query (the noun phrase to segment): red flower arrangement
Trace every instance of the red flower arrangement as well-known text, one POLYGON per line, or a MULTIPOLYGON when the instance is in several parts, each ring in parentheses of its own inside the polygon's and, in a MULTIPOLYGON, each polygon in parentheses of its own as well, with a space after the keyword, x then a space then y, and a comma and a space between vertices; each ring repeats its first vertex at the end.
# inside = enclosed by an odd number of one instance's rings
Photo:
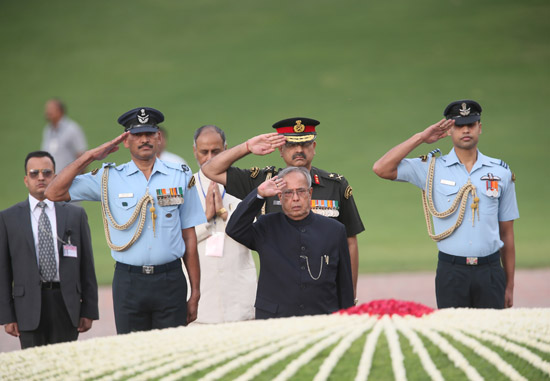
POLYGON ((335 313, 352 315, 359 314, 380 315, 380 317, 384 315, 389 315, 391 316, 395 314, 400 316, 411 315, 418 317, 432 313, 434 309, 419 303, 389 299, 382 300, 376 300, 366 303, 341 310, 335 313))

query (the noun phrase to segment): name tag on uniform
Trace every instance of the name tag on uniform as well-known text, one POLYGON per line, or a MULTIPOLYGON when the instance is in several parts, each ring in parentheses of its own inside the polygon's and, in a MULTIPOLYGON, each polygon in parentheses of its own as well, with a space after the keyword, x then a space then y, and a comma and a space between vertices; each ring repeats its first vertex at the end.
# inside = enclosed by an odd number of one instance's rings
POLYGON ((63 256, 66 257, 71 257, 76 258, 77 256, 77 247, 73 245, 63 245, 63 256))
POLYGON ((453 186, 455 186, 456 183, 454 181, 442 179, 440 180, 441 184, 443 184, 453 186))
POLYGON ((132 198, 134 196, 133 193, 120 193, 119 196, 119 198, 132 198))

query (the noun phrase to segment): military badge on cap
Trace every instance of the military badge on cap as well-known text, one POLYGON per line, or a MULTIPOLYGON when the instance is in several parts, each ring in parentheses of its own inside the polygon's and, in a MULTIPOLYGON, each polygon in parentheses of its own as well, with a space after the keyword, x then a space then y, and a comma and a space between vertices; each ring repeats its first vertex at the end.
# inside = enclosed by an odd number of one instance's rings
POLYGON ((486 181, 486 195, 490 197, 494 198, 498 197, 498 182, 501 181, 501 178, 492 174, 493 173, 488 173, 488 174, 481 177, 480 179, 486 181))
POLYGON ((464 101, 461 105, 461 109, 459 111, 460 115, 463 116, 468 116, 470 113, 470 108, 466 108, 467 106, 467 105, 464 101))
POLYGON ((316 136, 316 127, 320 122, 314 119, 299 117, 282 120, 273 124, 273 128, 275 128, 279 134, 284 134, 287 138, 287 142, 294 143, 303 143, 315 140, 316 136))

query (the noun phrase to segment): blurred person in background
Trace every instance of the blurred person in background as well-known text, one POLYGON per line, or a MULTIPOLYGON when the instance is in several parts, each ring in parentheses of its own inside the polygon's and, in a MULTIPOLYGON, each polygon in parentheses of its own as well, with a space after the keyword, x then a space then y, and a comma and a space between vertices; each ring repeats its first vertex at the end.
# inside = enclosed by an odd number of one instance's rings
POLYGON ((173 153, 166 151, 167 139, 167 132, 165 128, 159 125, 159 145, 157 155, 158 158, 164 161, 174 163, 187 165, 187 162, 181 157, 173 153))
POLYGON ((48 152, 54 157, 58 172, 64 168, 85 152, 87 148, 87 144, 86 139, 81 127, 74 121, 66 116, 66 106, 61 100, 54 98, 47 101, 45 105, 45 117, 48 122, 44 129, 41 149, 48 152))

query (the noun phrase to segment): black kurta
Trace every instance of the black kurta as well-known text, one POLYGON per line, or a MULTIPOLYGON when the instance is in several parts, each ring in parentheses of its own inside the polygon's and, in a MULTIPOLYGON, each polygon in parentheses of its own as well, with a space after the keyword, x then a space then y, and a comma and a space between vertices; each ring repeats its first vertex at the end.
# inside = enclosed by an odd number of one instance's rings
POLYGON ((312 213, 302 220, 296 221, 285 216, 282 212, 263 215, 253 222, 265 200, 257 198, 257 192, 255 189, 241 202, 232 215, 225 231, 232 238, 260 254, 260 270, 255 307, 257 319, 322 314, 330 313, 353 305, 354 299, 349 251, 344 225, 335 220, 312 213))

